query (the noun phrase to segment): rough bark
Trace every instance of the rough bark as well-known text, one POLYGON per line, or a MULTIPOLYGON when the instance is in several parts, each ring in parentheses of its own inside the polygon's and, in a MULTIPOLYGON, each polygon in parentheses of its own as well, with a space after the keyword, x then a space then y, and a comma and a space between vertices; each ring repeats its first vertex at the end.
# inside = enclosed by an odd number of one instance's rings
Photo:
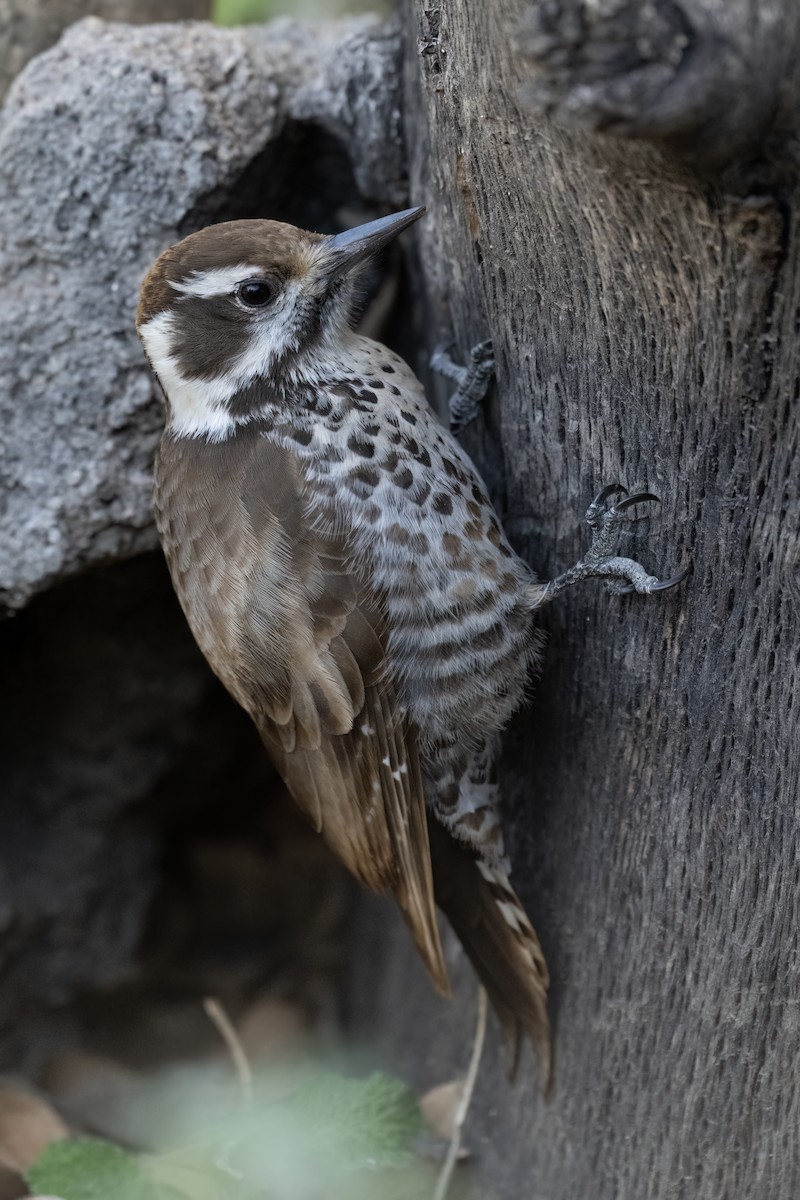
POLYGON ((576 126, 657 141, 702 167, 723 167, 735 156, 762 152, 772 125, 783 125, 783 135, 794 122, 798 44, 800 40, 800 11, 793 3, 752 0, 684 0, 593 0, 539 0, 525 5, 516 23, 517 43, 531 72, 525 92, 528 102, 576 126))
MULTIPOLYGON (((740 76, 735 128, 744 134, 760 193, 734 194, 643 143, 583 133, 533 114, 522 97, 529 73, 509 50, 510 2, 480 7, 461 0, 437 9, 408 0, 406 112, 412 198, 431 210, 419 233, 421 268, 435 331, 465 347, 489 334, 498 350, 498 385, 486 432, 471 433, 470 446, 504 487, 499 494, 514 545, 544 578, 576 560, 587 540, 579 519, 593 493, 609 480, 658 493, 663 503, 623 544, 660 573, 691 561, 693 574, 682 589, 653 599, 615 598, 587 584, 546 613, 549 651, 531 704, 507 738, 501 776, 511 812, 511 859, 552 968, 556 1056, 555 1097, 543 1103, 532 1067, 510 1091, 492 1051, 467 1136, 497 1197, 610 1200, 796 1196, 800 1185, 797 1003, 798 827, 800 760, 796 674, 800 636, 797 317, 800 288, 796 143, 764 125, 763 88, 788 87, 779 50, 775 78, 740 76)), ((435 1071, 441 1076, 467 1060, 472 1018, 468 1002, 457 1025, 408 981, 408 963, 389 959, 379 1011, 402 1060, 422 1061, 429 1012, 438 1034, 435 1071), (396 1026, 398 989, 404 997, 402 1025, 396 1026)), ((755 29, 748 64, 796 35, 793 5, 761 6, 772 22, 768 40, 755 29)), ((693 155, 708 165, 703 130, 726 118, 727 99, 713 85, 706 120, 683 128, 693 155)), ((530 20, 614 11, 641 14, 664 5, 533 5, 530 20)), ((691 11, 719 36, 753 8, 707 1, 691 11)))

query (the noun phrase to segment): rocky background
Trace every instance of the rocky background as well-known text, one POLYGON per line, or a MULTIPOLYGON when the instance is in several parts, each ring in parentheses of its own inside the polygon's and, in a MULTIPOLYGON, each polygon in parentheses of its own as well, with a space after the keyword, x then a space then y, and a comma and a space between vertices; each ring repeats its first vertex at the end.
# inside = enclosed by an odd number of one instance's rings
POLYGON ((557 1082, 553 1102, 542 1102, 530 1061, 510 1090, 493 1026, 466 1138, 499 1200, 794 1198, 800 1188, 797 947, 798 903, 800 496, 798 481, 798 12, 790 0, 763 7, 748 0, 543 0, 529 5, 407 2, 394 18, 221 30, 205 24, 130 27, 92 18, 75 25, 15 79, 0 114, 0 472, 3 482, 0 580, 3 699, 0 818, 0 1065, 40 1079, 68 1049, 135 1057, 166 1025, 194 1031, 195 996, 220 989, 237 1015, 268 985, 317 1020, 344 1022, 422 1088, 464 1068, 473 1034, 474 982, 450 945, 460 998, 450 1007, 432 997, 394 915, 371 901, 344 923, 346 884, 288 811, 248 726, 209 676, 184 628, 153 545, 148 476, 161 417, 131 324, 140 277, 163 246, 211 220, 267 215, 328 231, 411 202, 429 205, 387 334, 419 367, 442 336, 464 348, 489 333, 498 351, 498 389, 485 419, 464 437, 492 485, 513 542, 544 577, 575 561, 585 543, 579 516, 594 492, 612 480, 659 493, 662 508, 625 543, 662 574, 692 562, 690 583, 658 600, 616 599, 588 586, 546 616, 550 650, 531 705, 507 736, 502 768, 515 873, 551 963, 557 1082))

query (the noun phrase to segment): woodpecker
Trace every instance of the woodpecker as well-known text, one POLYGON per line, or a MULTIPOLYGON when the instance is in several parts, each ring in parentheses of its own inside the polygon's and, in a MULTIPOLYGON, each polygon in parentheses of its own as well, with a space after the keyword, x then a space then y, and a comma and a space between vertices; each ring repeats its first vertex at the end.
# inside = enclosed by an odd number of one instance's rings
POLYGON ((678 582, 650 577, 638 563, 612 554, 612 532, 627 507, 651 497, 648 493, 610 504, 621 485, 603 489, 587 515, 596 537, 579 565, 550 583, 540 583, 511 548, 474 464, 430 408, 419 380, 398 354, 350 329, 355 277, 361 265, 424 213, 415 207, 330 237, 269 220, 241 220, 207 227, 164 251, 143 282, 136 325, 163 393, 167 419, 155 466, 155 516, 172 580, 192 632, 215 674, 249 714, 291 795, 345 866, 367 887, 395 897, 435 986, 446 995, 450 989, 434 907, 443 909, 488 992, 515 1060, 523 1035, 535 1045, 546 1084, 551 1076, 547 967, 538 938, 509 880, 493 766, 498 735, 522 701, 528 673, 539 657, 542 636, 532 627, 535 609, 576 579, 607 575, 619 590, 655 591, 678 582))

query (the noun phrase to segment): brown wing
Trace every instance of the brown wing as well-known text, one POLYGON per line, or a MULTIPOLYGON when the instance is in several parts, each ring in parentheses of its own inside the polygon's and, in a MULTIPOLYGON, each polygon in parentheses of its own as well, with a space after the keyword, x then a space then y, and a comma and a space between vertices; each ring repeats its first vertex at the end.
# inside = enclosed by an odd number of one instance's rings
POLYGON ((304 673, 290 671, 291 704, 283 703, 256 723, 290 793, 347 868, 372 890, 393 894, 403 912, 423 958, 439 990, 450 991, 436 923, 425 805, 415 736, 398 707, 395 690, 383 669, 386 660, 382 616, 364 587, 358 587, 348 569, 346 553, 328 543, 317 550, 313 585, 305 590, 313 631, 314 652, 304 673))
POLYGON ((165 440, 157 463, 157 515, 175 585, 197 640, 220 678, 253 718, 293 798, 347 868, 372 890, 392 894, 399 904, 434 982, 443 993, 449 989, 436 922, 425 805, 414 734, 400 710, 386 667, 386 637, 379 599, 351 567, 347 534, 338 523, 326 534, 323 509, 309 514, 309 490, 298 457, 246 428, 228 443, 185 446, 165 440))

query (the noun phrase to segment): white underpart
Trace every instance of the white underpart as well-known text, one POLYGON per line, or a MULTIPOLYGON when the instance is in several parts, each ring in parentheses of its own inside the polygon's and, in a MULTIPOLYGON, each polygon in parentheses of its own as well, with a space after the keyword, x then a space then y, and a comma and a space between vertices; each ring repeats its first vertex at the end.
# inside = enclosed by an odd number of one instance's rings
POLYGON ((466 777, 461 781, 459 809, 459 813, 471 813, 486 809, 493 810, 499 803, 499 788, 497 784, 489 782, 477 783, 466 777))
POLYGON ((237 285, 249 279, 261 278, 262 272, 260 268, 244 263, 229 267, 211 269, 201 272, 194 272, 183 282, 170 282, 170 286, 176 291, 184 295, 200 298, 212 298, 232 293, 237 285))
MULTIPOLYGON (((470 484, 478 480, 471 460, 436 419, 411 368, 385 346, 347 331, 323 355, 310 350, 299 359, 303 375, 296 404, 263 435, 302 458, 311 489, 318 482, 329 496, 342 498, 331 506, 314 504, 310 516, 325 537, 346 527, 354 565, 386 600, 390 673, 419 733, 423 759, 455 735, 465 754, 477 752, 490 734, 504 725, 523 697, 528 663, 536 646, 519 620, 520 595, 529 584, 529 572, 504 543, 472 542, 465 528, 474 517, 475 502, 470 484), (303 388, 312 397, 338 379, 352 381, 374 394, 367 407, 335 401, 331 420, 303 408, 303 388), (408 490, 394 481, 393 468, 383 468, 397 429, 416 483, 408 490), (377 468, 378 479, 358 502, 350 488, 353 474, 366 464, 377 468), (445 532, 459 537, 470 566, 458 568, 442 547, 445 532), (510 632, 501 643, 481 636, 507 620, 510 632), (366 438, 374 443, 374 454, 366 457, 350 443, 366 438), (307 446, 290 435, 295 425, 312 434, 307 446), (491 605, 479 600, 494 585, 502 588, 491 605), (440 513, 433 501, 449 495, 452 508, 440 513), (443 464, 460 467, 463 482, 456 482, 443 464), (408 531, 409 542, 392 537, 398 523, 408 531), (428 499, 415 500, 415 489, 428 486, 428 499), (418 537, 430 552, 418 552, 413 543, 418 537), (502 688, 497 687, 497 662, 502 662, 502 688), (417 452, 402 443, 403 436, 417 442, 417 452), (509 574, 518 578, 518 593, 508 583, 509 574)), ((466 772, 465 812, 486 814, 475 837, 480 843, 497 826, 495 785, 474 783, 466 772)), ((489 847, 497 866, 505 866, 501 843, 495 838, 489 847)), ((460 759, 453 767, 460 782, 466 766, 460 759)))

